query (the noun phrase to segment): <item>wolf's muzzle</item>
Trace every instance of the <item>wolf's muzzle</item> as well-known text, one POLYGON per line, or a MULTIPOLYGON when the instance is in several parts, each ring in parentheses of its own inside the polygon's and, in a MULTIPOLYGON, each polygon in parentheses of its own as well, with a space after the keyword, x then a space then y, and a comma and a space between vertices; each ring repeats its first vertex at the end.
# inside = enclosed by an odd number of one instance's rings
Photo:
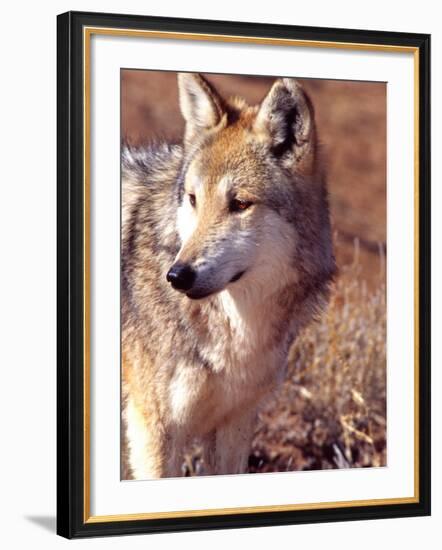
POLYGON ((196 274, 194 270, 187 264, 179 263, 175 263, 169 270, 166 276, 167 281, 171 283, 172 287, 177 290, 185 292, 190 290, 195 282, 196 274))

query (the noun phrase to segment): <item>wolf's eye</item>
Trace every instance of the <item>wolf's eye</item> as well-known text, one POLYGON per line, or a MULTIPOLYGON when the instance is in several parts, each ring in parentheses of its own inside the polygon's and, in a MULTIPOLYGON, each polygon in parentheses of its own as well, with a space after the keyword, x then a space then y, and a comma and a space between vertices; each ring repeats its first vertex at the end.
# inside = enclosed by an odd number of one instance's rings
POLYGON ((196 205, 196 196, 193 194, 189 194, 189 201, 192 207, 195 207, 196 205))
POLYGON ((232 199, 230 202, 229 206, 229 210, 232 212, 236 212, 243 211, 247 209, 253 204, 251 201, 247 201, 238 199, 232 199))

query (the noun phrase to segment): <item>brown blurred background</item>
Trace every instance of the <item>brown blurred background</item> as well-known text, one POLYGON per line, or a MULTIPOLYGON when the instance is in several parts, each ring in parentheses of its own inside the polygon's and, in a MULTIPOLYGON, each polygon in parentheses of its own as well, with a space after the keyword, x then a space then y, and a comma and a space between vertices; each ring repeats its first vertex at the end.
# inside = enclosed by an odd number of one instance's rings
MULTIPOLYGON (((339 271, 327 311, 301 335, 291 349, 287 378, 280 392, 261 412, 249 464, 249 472, 382 466, 386 464, 386 360, 385 243, 386 235, 386 83, 299 79, 313 101, 320 141, 325 149, 328 166, 328 181, 336 255, 339 271)), ((176 73, 166 72, 123 70, 121 76, 121 113, 122 137, 133 145, 141 145, 153 140, 181 141, 184 125, 179 109, 176 73)), ((225 97, 235 95, 242 96, 251 104, 260 103, 274 82, 273 77, 204 74, 225 97)), ((189 450, 183 467, 188 476, 203 471, 197 440, 189 450)), ((122 458, 122 480, 131 476, 126 464, 123 437, 122 458)))

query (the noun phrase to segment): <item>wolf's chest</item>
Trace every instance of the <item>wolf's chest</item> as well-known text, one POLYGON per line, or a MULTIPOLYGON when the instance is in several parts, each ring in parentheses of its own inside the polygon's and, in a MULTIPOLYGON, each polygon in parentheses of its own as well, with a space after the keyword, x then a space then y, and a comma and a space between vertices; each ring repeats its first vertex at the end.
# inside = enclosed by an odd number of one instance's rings
POLYGON ((188 365, 173 382, 170 388, 171 408, 174 419, 194 426, 194 430, 202 433, 211 429, 225 418, 257 405, 261 398, 282 379, 285 368, 287 351, 286 338, 275 338, 272 332, 272 320, 256 311, 256 315, 243 315, 227 302, 223 316, 213 323, 211 338, 201 343, 198 349, 201 360, 211 367, 203 369, 201 365, 188 365))
POLYGON ((173 421, 187 425, 193 433, 203 435, 221 423, 232 414, 238 414, 258 404, 263 395, 275 386, 284 367, 284 362, 278 350, 263 355, 255 354, 248 360, 236 360, 227 350, 222 360, 222 354, 218 355, 219 365, 214 364, 215 369, 208 371, 202 371, 200 366, 194 365, 188 365, 175 376, 170 386, 170 402, 173 421))

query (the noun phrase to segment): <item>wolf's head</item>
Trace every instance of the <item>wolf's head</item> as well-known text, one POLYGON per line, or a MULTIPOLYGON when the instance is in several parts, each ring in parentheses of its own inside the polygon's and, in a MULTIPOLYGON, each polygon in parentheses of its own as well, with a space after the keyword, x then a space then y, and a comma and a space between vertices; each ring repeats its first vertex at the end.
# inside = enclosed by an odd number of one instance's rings
POLYGON ((181 73, 178 78, 181 111, 186 122, 184 141, 184 159, 179 182, 180 205, 178 210, 177 227, 182 247, 166 276, 174 288, 184 293, 190 298, 201 298, 225 289, 238 292, 253 288, 263 295, 289 284, 307 285, 328 279, 334 268, 327 200, 323 172, 319 156, 312 104, 300 85, 291 78, 277 79, 260 105, 251 107, 239 99, 225 101, 200 74, 181 73))

